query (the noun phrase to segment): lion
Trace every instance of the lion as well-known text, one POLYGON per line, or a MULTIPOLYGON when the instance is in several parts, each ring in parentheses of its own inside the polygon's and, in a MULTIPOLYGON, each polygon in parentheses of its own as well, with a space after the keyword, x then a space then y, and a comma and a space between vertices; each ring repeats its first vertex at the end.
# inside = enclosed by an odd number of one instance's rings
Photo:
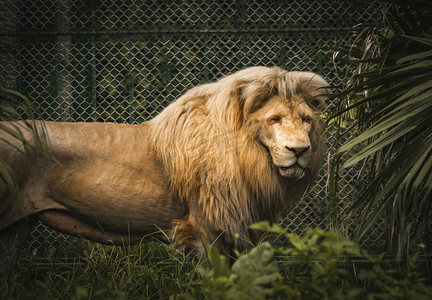
MULTIPOLYGON (((320 115, 324 107, 325 88, 329 84, 320 76, 310 72, 289 72, 277 67, 250 67, 209 83, 192 88, 151 120, 139 125, 104 123, 78 123, 35 121, 32 126, 41 133, 53 158, 41 158, 31 165, 24 152, 24 144, 2 129, 0 136, 0 158, 10 165, 20 188, 21 198, 18 202, 7 189, 4 183, 0 181, 0 237, 4 245, 2 255, 12 262, 17 248, 23 242, 37 220, 60 232, 85 238, 96 242, 113 244, 134 243, 156 239, 163 241, 173 240, 183 249, 203 253, 203 241, 226 251, 236 247, 240 250, 248 248, 248 241, 254 241, 260 236, 248 228, 252 223, 264 220, 274 221, 278 213, 285 207, 292 205, 306 190, 320 167, 325 149, 321 133, 323 122, 320 115)), ((31 131, 24 121, 2 122, 3 126, 18 129, 31 142, 35 142, 31 131)))

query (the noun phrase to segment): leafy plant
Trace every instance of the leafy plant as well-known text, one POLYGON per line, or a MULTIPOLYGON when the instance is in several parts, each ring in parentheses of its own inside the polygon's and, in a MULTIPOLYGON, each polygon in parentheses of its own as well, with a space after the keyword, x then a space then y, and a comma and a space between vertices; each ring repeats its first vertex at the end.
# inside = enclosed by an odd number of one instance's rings
POLYGON ((365 289, 368 290, 368 298, 373 299, 430 299, 432 292, 430 285, 428 285, 426 280, 423 276, 417 265, 418 254, 407 259, 408 268, 391 269, 387 270, 382 267, 386 262, 383 255, 376 257, 366 255, 366 257, 372 266, 372 268, 360 270, 358 277, 365 289))
MULTIPOLYGON (((23 151, 27 158, 30 164, 34 163, 42 156, 53 159, 46 145, 45 135, 44 127, 36 124, 37 114, 37 110, 30 100, 26 97, 18 92, 2 88, 0 88, 0 121, 10 121, 20 119, 28 119, 17 123, 4 123, 0 122, 0 141, 10 144, 10 139, 6 140, 3 136, 8 135, 14 138, 23 145, 23 151), (31 134, 27 136, 22 129, 28 130, 31 134)), ((0 177, 6 185, 13 199, 21 200, 20 188, 16 179, 13 171, 9 164, 4 160, 0 158, 0 177)), ((15 142, 12 146, 17 147, 15 142)))
POLYGON ((358 299, 361 289, 355 286, 353 275, 348 273, 347 265, 349 257, 362 255, 358 245, 344 236, 334 231, 326 231, 319 229, 308 229, 303 237, 289 232, 277 224, 270 225, 267 221, 250 226, 254 229, 274 233, 280 235, 286 239, 287 246, 275 247, 275 253, 278 253, 281 261, 281 265, 285 273, 290 275, 286 277, 289 281, 285 288, 285 292, 290 299, 358 299), (290 274, 294 268, 294 272, 290 274))
POLYGON ((357 131, 357 135, 340 148, 335 159, 335 168, 333 172, 333 197, 337 197, 337 178, 342 154, 350 156, 343 164, 344 169, 361 163, 368 168, 358 167, 367 173, 368 180, 350 209, 359 212, 358 227, 355 231, 355 239, 360 240, 377 221, 385 216, 389 216, 389 235, 388 240, 389 250, 398 255, 406 254, 416 236, 421 236, 426 243, 429 237, 427 221, 431 210, 430 204, 432 200, 432 91, 432 3, 423 1, 414 1, 410 2, 392 1, 399 3, 386 6, 383 15, 383 25, 361 31, 352 45, 346 46, 337 46, 333 54, 336 61, 346 64, 345 80, 342 85, 334 88, 341 90, 333 96, 336 108, 330 118, 331 122, 342 124, 344 129, 339 138, 357 131), (416 8, 406 7, 411 4, 416 8))
POLYGON ((411 258, 407 267, 385 268, 389 264, 384 255, 378 256, 372 256, 361 250, 357 244, 341 234, 333 231, 326 231, 319 229, 308 229, 304 236, 289 233, 286 229, 276 224, 271 225, 267 222, 252 224, 251 229, 274 233, 287 240, 284 246, 274 246, 267 242, 260 244, 247 253, 242 253, 230 268, 225 257, 221 255, 216 249, 210 248, 208 258, 210 269, 200 265, 198 270, 203 277, 203 284, 193 288, 189 294, 182 294, 179 298, 186 299, 339 299, 408 299, 402 297, 409 296, 413 298, 426 299, 432 296, 432 288, 426 284, 424 278, 416 267, 416 256, 411 258), (367 263, 357 266, 352 262, 353 258, 367 263))
MULTIPOLYGON (((219 251, 215 248, 210 248, 208 254, 208 258, 212 268, 209 269, 201 267, 199 271, 207 280, 202 288, 202 293, 210 295, 210 299, 263 299, 276 296, 283 287, 282 277, 279 273, 278 267, 274 257, 274 251, 272 247, 267 241, 253 248, 250 252, 239 257, 237 261, 229 268, 225 257, 219 254, 219 251)), ((186 298, 194 298, 189 295, 188 297, 184 296, 186 298)))

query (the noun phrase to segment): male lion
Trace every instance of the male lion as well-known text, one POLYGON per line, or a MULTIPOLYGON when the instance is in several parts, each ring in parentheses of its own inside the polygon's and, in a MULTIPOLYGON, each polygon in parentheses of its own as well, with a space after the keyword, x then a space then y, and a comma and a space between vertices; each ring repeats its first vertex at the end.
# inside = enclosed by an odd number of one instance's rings
MULTIPOLYGON (((252 67, 225 77, 216 82, 195 87, 171 104, 153 119, 141 125, 98 123, 78 123, 36 122, 34 126, 44 133, 48 147, 55 160, 41 159, 31 165, 23 152, 24 144, 2 130, 0 134, 0 157, 12 167, 21 189, 21 201, 12 198, 4 183, 0 181, 0 238, 5 243, 1 253, 4 257, 14 255, 17 244, 21 244, 37 219, 48 226, 62 232, 83 237, 98 242, 120 244, 125 241, 136 242, 150 239, 150 234, 159 231, 158 238, 163 240, 165 236, 175 239, 179 245, 187 249, 202 251, 202 239, 228 251, 234 246, 235 234, 253 240, 257 237, 247 226, 261 220, 273 220, 281 208, 292 203, 304 192, 319 168, 324 148, 320 134, 322 122, 319 118, 323 103, 322 88, 328 85, 320 76, 307 72, 288 72, 276 67, 252 67)), ((31 132, 22 122, 1 123, 11 128, 19 127, 28 140, 33 140, 31 132)), ((238 239, 236 246, 241 249, 247 247, 245 239, 238 239)))

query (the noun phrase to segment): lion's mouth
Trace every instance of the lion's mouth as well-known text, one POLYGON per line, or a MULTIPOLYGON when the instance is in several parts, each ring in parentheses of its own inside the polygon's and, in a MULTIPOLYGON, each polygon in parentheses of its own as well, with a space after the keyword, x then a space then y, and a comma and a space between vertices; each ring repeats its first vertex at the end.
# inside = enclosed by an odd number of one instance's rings
POLYGON ((298 167, 302 169, 306 169, 297 162, 289 166, 278 166, 279 169, 283 171, 285 171, 291 168, 298 167))
POLYGON ((288 177, 292 178, 299 179, 303 177, 305 173, 305 168, 298 164, 299 163, 294 163, 293 165, 289 166, 278 166, 278 169, 281 176, 288 177))
POLYGON ((292 167, 293 166, 288 166, 290 167, 279 167, 280 170, 284 172, 288 170, 288 169, 292 167))

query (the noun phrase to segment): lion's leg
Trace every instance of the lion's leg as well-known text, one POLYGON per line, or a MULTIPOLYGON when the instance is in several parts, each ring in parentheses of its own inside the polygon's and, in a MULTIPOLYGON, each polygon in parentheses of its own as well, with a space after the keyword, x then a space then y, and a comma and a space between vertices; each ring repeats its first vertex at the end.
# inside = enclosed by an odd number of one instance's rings
POLYGON ((203 242, 199 243, 201 234, 200 233, 189 220, 187 215, 185 218, 178 220, 173 220, 173 228, 170 234, 175 246, 181 250, 185 252, 191 252, 195 254, 204 253, 203 242))
POLYGON ((0 279, 8 275, 11 271, 15 262, 17 254, 19 249, 24 243, 28 237, 34 227, 35 223, 34 219, 30 218, 26 219, 23 219, 0 231, 0 279))
POLYGON ((99 226, 93 225, 73 215, 66 211, 56 210, 46 210, 48 211, 41 212, 37 214, 37 218, 49 227, 64 233, 85 238, 95 242, 105 244, 124 245, 125 243, 130 244, 137 244, 141 242, 151 241, 160 239, 163 240, 162 235, 156 232, 153 234, 134 234, 126 232, 114 232, 109 230, 105 230, 99 226))
POLYGON ((171 232, 171 236, 174 242, 174 245, 183 251, 192 253, 196 255, 200 255, 205 253, 205 248, 209 245, 218 249, 222 254, 229 255, 231 254, 231 248, 224 239, 224 233, 211 230, 209 226, 202 222, 202 218, 200 219, 195 218, 190 214, 182 219, 173 221, 173 228, 171 232))

